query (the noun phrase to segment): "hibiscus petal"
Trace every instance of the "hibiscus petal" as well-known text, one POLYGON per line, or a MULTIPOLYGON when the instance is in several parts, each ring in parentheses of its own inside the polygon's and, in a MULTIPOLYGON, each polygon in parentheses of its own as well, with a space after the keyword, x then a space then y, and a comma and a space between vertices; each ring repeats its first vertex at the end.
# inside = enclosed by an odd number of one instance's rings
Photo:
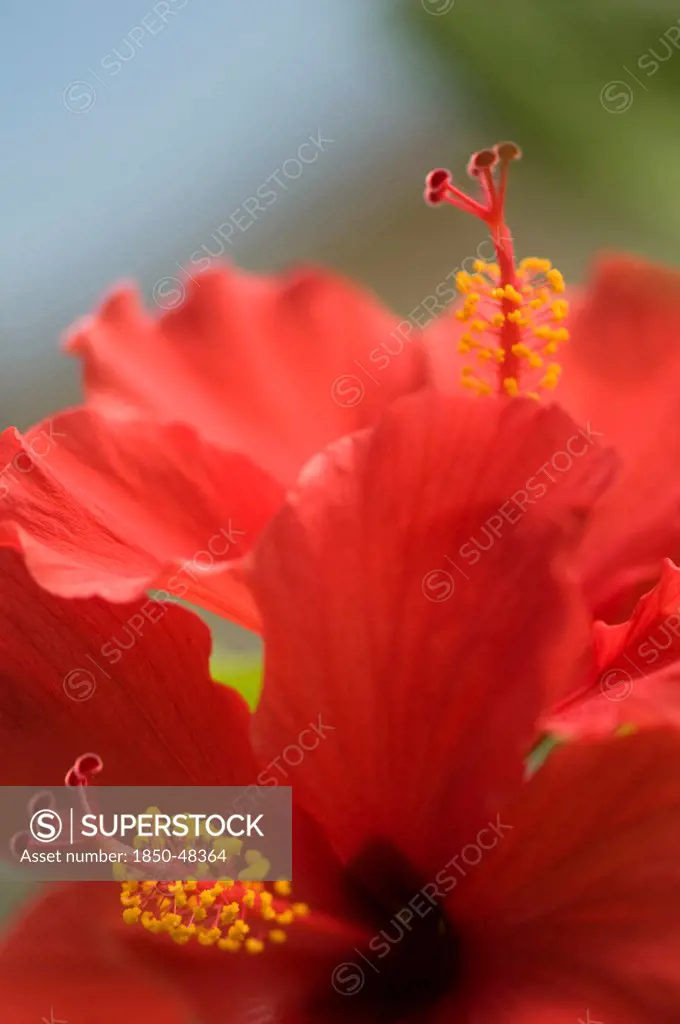
POLYGON ((554 1003, 580 1007, 581 1018, 590 1006, 592 1021, 618 1021, 622 1024, 673 1024, 680 1004, 680 741, 677 732, 651 732, 630 737, 569 744, 557 750, 502 815, 512 828, 452 892, 450 911, 477 949, 477 969, 483 964, 490 992, 504 984, 513 991, 552 995, 554 1003))
POLYGON ((601 260, 580 303, 576 303, 570 326, 572 339, 562 352, 564 369, 557 395, 559 402, 580 422, 590 421, 608 445, 614 446, 623 461, 622 473, 597 510, 582 549, 581 567, 593 605, 600 617, 625 616, 633 605, 630 601, 622 603, 622 592, 637 585, 648 586, 657 576, 663 556, 680 557, 680 476, 677 471, 677 455, 680 442, 680 349, 676 343, 680 332, 680 273, 627 257, 613 257, 601 260))
POLYGON ((393 398, 422 384, 420 350, 409 343, 394 357, 396 321, 373 298, 337 276, 317 270, 305 270, 279 277, 264 277, 221 266, 198 276, 189 286, 184 304, 154 320, 144 312, 133 289, 122 289, 107 300, 96 315, 75 326, 66 347, 83 358, 88 404, 108 415, 185 422, 195 427, 205 438, 225 448, 242 451, 284 483, 292 483, 304 461, 330 441, 371 422, 393 398))
POLYGON ((194 615, 176 606, 149 601, 115 606, 98 599, 63 601, 44 592, 30 578, 18 554, 0 548, 0 777, 3 785, 62 785, 67 772, 82 753, 95 752, 105 764, 99 779, 105 785, 247 785, 255 776, 247 731, 250 718, 247 705, 236 692, 211 681, 208 669, 211 644, 208 628, 194 615))
POLYGON ((641 599, 628 622, 612 626, 599 622, 594 624, 593 665, 591 678, 582 689, 570 697, 546 717, 545 730, 563 735, 612 733, 617 727, 629 725, 648 726, 673 722, 680 725, 680 570, 669 559, 663 563, 661 578, 657 586, 641 599))
POLYGON ((482 402, 422 392, 394 404, 376 431, 352 438, 307 466, 297 495, 272 524, 255 553, 254 588, 263 616, 266 645, 264 690, 253 724, 270 778, 291 779, 298 798, 327 829, 337 850, 347 859, 372 835, 381 836, 431 865, 442 849, 469 833, 472 822, 498 808, 499 791, 518 783, 540 704, 572 683, 573 659, 584 651, 589 637, 585 611, 550 566, 575 528, 571 513, 585 511, 612 474, 612 460, 595 447, 577 446, 582 454, 519 511, 516 503, 578 429, 559 408, 545 409, 528 400, 482 402), (488 552, 473 547, 486 526, 488 552))
POLYGON ((102 596, 113 601, 127 601, 140 596, 149 586, 163 587, 176 596, 220 612, 225 611, 244 625, 256 626, 258 617, 249 593, 239 574, 227 572, 249 549, 283 499, 283 489, 243 456, 220 450, 200 440, 194 431, 186 426, 112 422, 93 412, 78 409, 35 427, 23 438, 9 430, 0 439, 0 459, 5 467, 0 477, 0 541, 21 547, 33 576, 50 591, 66 597, 102 596))
POLYGON ((190 1024, 192 1018, 175 991, 165 986, 130 958, 123 959, 110 940, 115 915, 120 916, 119 886, 109 883, 79 883, 55 887, 45 887, 38 899, 12 922, 0 945, 0 996, 3 1024, 40 1024, 119 1024, 122 1019, 133 1023, 161 1019, 168 1024, 190 1024))

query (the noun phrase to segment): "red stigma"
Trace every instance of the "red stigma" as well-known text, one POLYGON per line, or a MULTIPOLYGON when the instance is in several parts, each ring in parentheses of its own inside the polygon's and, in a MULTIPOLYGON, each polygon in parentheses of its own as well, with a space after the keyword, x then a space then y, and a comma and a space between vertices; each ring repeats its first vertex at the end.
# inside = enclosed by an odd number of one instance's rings
POLYGON ((563 325, 569 306, 563 299, 551 297, 565 291, 562 275, 546 260, 527 259, 516 266, 513 239, 505 220, 505 203, 509 165, 523 154, 514 142, 501 142, 492 147, 476 151, 468 161, 467 172, 477 183, 482 194, 478 199, 456 187, 448 169, 434 169, 426 178, 425 198, 432 205, 447 203, 472 214, 487 226, 496 252, 496 264, 476 260, 474 274, 462 273, 457 274, 457 288, 465 298, 455 316, 468 325, 458 342, 459 351, 478 361, 479 369, 467 364, 462 371, 462 384, 481 395, 491 393, 494 376, 500 393, 512 397, 522 393, 538 399, 540 389, 551 390, 556 386, 560 371, 559 363, 545 362, 544 356, 552 358, 559 344, 568 339, 568 331, 563 325))
POLYGON ((95 753, 86 753, 78 757, 73 765, 67 772, 65 776, 64 785, 68 787, 76 787, 89 785, 93 776, 99 773, 103 767, 103 762, 100 756, 95 753))
POLYGON ((426 177, 425 200, 431 205, 436 205, 445 201, 447 189, 451 183, 452 176, 449 170, 440 168, 432 171, 426 177))

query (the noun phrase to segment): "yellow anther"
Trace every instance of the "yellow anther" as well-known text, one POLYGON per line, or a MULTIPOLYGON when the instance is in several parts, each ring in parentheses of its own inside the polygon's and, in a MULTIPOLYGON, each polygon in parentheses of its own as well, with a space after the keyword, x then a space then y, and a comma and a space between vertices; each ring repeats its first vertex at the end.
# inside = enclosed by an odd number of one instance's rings
POLYGON ((218 851, 224 851, 227 855, 234 856, 238 856, 240 853, 243 845, 243 841, 234 837, 221 837, 213 840, 212 847, 218 851))
POLYGON ((638 726, 634 723, 624 723, 617 727, 615 731, 615 736, 624 737, 636 734, 639 730, 638 726))
POLYGON ((487 330, 489 325, 488 322, 480 319, 474 319, 469 325, 469 330, 477 332, 483 332, 487 330))
POLYGON ((238 877, 239 881, 257 881, 263 879, 269 874, 271 867, 270 861, 262 857, 260 859, 248 867, 239 872, 238 877))
POLYGON ((564 298, 555 298, 555 293, 564 291, 564 279, 549 260, 529 258, 522 261, 514 279, 503 281, 498 267, 480 259, 474 263, 475 274, 460 273, 456 279, 464 297, 457 316, 466 323, 465 331, 457 341, 458 352, 466 357, 476 352, 478 369, 466 365, 461 372, 461 384, 474 395, 490 395, 498 391, 499 383, 490 369, 503 366, 499 374, 502 391, 508 395, 538 395, 538 389, 552 389, 557 385, 559 374, 553 366, 544 369, 544 357, 554 356, 559 345, 568 340, 569 332, 563 325, 568 314, 569 304, 564 298))
POLYGON ((508 300, 520 304, 522 303, 522 295, 511 284, 507 284, 504 289, 504 297, 508 300))
POLYGON ((470 289, 474 287, 472 280, 469 274, 463 271, 459 271, 456 276, 456 287, 461 294, 466 294, 470 289))
POLYGON ((222 951, 236 952, 240 951, 242 944, 240 941, 228 939, 220 939, 217 944, 219 949, 224 950, 222 951))
POLYGON ((513 345, 511 350, 513 354, 522 358, 528 358, 531 354, 531 349, 524 343, 518 343, 513 345))
MULTIPOLYGON (((198 882, 194 878, 190 883, 167 881, 123 883, 120 896, 123 921, 128 924, 141 924, 151 935, 164 934, 181 946, 193 939, 202 947, 216 946, 221 950, 236 952, 241 949, 253 954, 263 952, 268 940, 275 945, 287 941, 284 928, 310 912, 307 904, 290 902, 292 883, 286 879, 274 882, 221 880, 198 882), (187 898, 187 889, 193 894, 187 898)), ((265 859, 258 850, 250 849, 242 853, 249 870, 260 865, 265 859)))
POLYGON ((529 272, 537 274, 547 274, 551 269, 553 264, 549 260, 532 257, 521 260, 518 270, 519 275, 529 272))
POLYGON ((485 382, 474 376, 471 374, 462 374, 461 379, 463 386, 479 395, 486 395, 491 394, 491 387, 485 382))
POLYGON ((221 930, 218 928, 212 928, 199 933, 197 937, 200 944, 205 945, 214 945, 221 937, 221 930))

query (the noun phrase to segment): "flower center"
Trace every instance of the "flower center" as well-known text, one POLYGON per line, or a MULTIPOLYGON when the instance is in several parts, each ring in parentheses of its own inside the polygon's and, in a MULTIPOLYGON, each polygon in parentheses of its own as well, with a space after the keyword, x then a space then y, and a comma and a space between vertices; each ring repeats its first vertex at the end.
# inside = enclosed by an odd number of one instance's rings
POLYGON ((461 271, 457 276, 457 287, 463 298, 462 306, 455 316, 467 326, 458 343, 459 352, 471 358, 461 371, 461 383, 476 394, 489 395, 495 390, 512 397, 522 394, 540 400, 540 392, 555 389, 562 367, 554 358, 560 345, 569 340, 569 332, 564 325, 568 312, 568 303, 562 296, 565 289, 563 277, 548 260, 528 258, 516 265, 513 239, 505 220, 505 201, 509 163, 521 157, 520 149, 512 143, 501 143, 492 149, 476 152, 469 162, 468 173, 480 183, 483 193, 483 203, 469 196, 453 185, 451 173, 444 169, 435 169, 427 177, 425 198, 432 206, 446 202, 474 215, 488 226, 496 253, 497 263, 475 262, 473 275, 461 271))
MULTIPOLYGON (((293 902, 291 882, 283 880, 269 883, 258 880, 269 870, 270 864, 257 850, 247 849, 242 840, 234 837, 212 838, 206 833, 199 838, 178 841, 137 836, 127 862, 113 865, 113 875, 121 884, 122 918, 127 925, 139 924, 152 934, 167 934, 181 946, 194 938, 203 946, 216 946, 223 951, 257 954, 264 950, 267 941, 279 945, 287 940, 286 927, 310 912, 306 903, 293 902), (183 872, 188 864, 193 875, 184 881, 167 880, 168 874, 183 872), (148 877, 155 873, 167 875, 164 881, 148 877)), ((65 775, 65 785, 79 788, 84 805, 91 811, 89 792, 95 775, 103 770, 103 760, 95 752, 80 756, 65 775)), ((158 808, 149 808, 147 812, 157 812, 158 808)))
POLYGON ((391 842, 374 838, 346 869, 347 898, 361 916, 367 937, 363 943, 350 949, 342 956, 343 966, 353 969, 362 984, 349 1001, 335 981, 334 992, 325 992, 312 1007, 324 1019, 346 1019, 340 1015, 350 1001, 357 1020, 403 1021, 429 1019, 428 1013, 446 995, 455 994, 460 988, 466 969, 465 939, 438 898, 429 897, 427 881, 391 842))
POLYGON ((290 882, 261 883, 227 879, 207 881, 195 879, 182 882, 158 881, 126 882, 122 884, 121 903, 123 907, 123 920, 128 924, 140 924, 153 934, 167 933, 177 944, 185 944, 193 939, 206 946, 216 946, 223 951, 257 954, 264 950, 266 941, 279 944, 287 940, 285 927, 310 912, 306 904, 289 902, 292 891, 290 882))

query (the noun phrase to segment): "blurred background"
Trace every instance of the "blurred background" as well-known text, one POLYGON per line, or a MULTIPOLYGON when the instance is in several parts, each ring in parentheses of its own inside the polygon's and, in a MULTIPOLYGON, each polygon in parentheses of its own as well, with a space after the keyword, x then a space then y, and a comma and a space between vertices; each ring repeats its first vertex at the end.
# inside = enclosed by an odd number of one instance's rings
MULTIPOLYGON (((680 262, 680 199, 676 200, 678 135, 674 130, 680 81, 680 8, 666 0, 341 0, 220 0, 118 0, 114 5, 71 0, 37 9, 21 0, 4 0, 1 13, 5 55, 0 67, 2 137, 8 140, 2 165, 4 261, 1 331, 0 426, 23 426, 79 399, 78 366, 58 353, 58 339, 73 320, 92 309, 115 282, 133 278, 158 313, 178 300, 182 279, 213 257, 225 257, 247 268, 269 272, 302 261, 324 263, 365 282, 404 318, 468 257, 474 258, 483 239, 479 224, 449 208, 428 209, 421 199, 426 171, 446 165, 461 179, 470 151, 509 137, 523 145, 525 160, 513 169, 508 211, 519 254, 550 257, 572 282, 583 278, 596 250, 620 247, 661 261, 680 262)), ((255 638, 220 624, 215 633, 223 671, 237 674, 251 694, 258 684, 255 638)))

